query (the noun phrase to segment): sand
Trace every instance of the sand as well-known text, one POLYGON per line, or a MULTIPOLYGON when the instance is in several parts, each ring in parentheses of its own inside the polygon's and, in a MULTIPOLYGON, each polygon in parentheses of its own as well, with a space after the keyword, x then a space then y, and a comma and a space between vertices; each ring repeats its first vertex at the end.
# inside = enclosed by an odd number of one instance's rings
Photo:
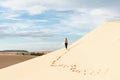
POLYGON ((36 57, 33 56, 29 56, 15 55, 0 55, 0 69, 13 65, 18 63, 31 59, 36 57))
POLYGON ((68 50, 64 49, 64 48, 45 55, 14 65, 0 70, 0 79, 3 80, 120 80, 120 62, 119 64, 120 58, 120 22, 109 22, 102 25, 86 35, 82 38, 70 46, 69 46, 68 50))

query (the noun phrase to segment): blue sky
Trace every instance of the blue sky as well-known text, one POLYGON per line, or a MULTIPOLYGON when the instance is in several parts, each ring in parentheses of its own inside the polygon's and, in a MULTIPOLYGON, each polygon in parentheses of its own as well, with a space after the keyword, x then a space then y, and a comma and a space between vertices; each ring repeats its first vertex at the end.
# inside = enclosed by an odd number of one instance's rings
POLYGON ((95 28, 99 25, 105 22, 114 21, 120 21, 120 1, 118 0, 0 0, 0 50, 12 50, 10 49, 19 50, 37 51, 50 50, 55 50, 64 47, 64 46, 63 42, 65 37, 68 37, 69 41, 70 45, 71 44, 82 37, 89 32, 95 28))

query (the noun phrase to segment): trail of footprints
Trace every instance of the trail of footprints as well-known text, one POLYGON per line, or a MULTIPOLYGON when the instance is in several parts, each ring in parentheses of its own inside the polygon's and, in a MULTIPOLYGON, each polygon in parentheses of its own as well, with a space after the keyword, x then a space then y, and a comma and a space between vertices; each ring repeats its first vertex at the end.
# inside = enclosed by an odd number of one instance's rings
POLYGON ((107 67, 106 69, 99 69, 101 68, 97 69, 93 69, 89 70, 90 69, 84 68, 78 69, 78 65, 73 64, 73 65, 57 64, 56 62, 62 58, 62 56, 63 56, 67 53, 65 51, 64 55, 58 57, 57 59, 52 61, 51 66, 54 67, 58 67, 65 68, 71 71, 82 75, 85 76, 90 75, 88 76, 92 76, 95 75, 93 76, 97 75, 104 74, 108 72, 108 71, 107 67))

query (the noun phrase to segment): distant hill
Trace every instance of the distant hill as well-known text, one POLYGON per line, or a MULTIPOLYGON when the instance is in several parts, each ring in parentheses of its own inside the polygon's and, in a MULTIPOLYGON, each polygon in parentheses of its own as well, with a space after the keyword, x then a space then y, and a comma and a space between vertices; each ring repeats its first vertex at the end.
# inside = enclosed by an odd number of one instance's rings
POLYGON ((0 51, 1 52, 29 52, 26 50, 2 50, 4 51, 0 51))

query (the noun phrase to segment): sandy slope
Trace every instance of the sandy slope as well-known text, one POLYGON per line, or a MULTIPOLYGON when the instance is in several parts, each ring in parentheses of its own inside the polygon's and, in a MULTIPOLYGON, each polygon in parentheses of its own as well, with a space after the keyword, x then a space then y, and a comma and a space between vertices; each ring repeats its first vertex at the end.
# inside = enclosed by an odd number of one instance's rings
POLYGON ((28 61, 20 63, 16 65, 3 69, 0 70, 0 79, 3 80, 120 80, 120 62, 119 64, 120 56, 120 22, 111 22, 103 25, 94 30, 81 39, 70 46, 68 50, 62 49, 59 50, 43 56, 42 57, 38 57, 28 61))

